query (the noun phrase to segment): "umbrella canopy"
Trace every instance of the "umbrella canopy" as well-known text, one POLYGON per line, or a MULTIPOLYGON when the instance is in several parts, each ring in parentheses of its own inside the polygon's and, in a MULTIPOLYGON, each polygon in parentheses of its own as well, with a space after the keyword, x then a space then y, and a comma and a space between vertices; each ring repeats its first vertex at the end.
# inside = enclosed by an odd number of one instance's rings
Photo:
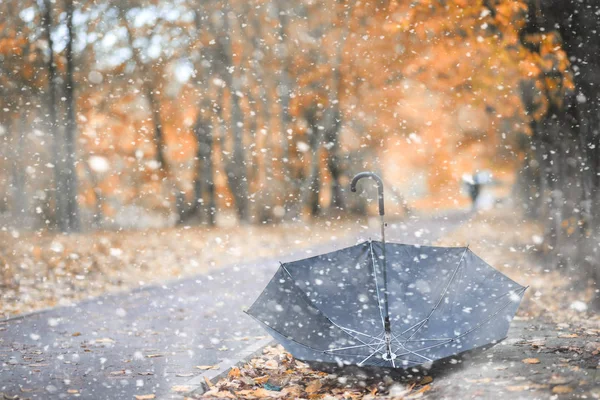
POLYGON ((294 356, 304 360, 330 363, 405 368, 431 362, 477 348, 497 343, 506 337, 510 323, 517 310, 526 288, 518 284, 490 266, 466 247, 436 247, 387 243, 383 240, 366 242, 330 253, 288 263, 283 263, 262 293, 248 311, 278 341, 294 356))

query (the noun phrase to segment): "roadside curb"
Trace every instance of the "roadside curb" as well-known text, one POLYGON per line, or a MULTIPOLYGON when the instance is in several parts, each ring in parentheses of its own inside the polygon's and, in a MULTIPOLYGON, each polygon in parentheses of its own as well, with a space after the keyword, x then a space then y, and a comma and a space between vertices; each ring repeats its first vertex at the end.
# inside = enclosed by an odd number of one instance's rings
POLYGON ((200 395, 209 390, 209 385, 207 382, 215 383, 221 379, 227 376, 230 370, 235 367, 239 367, 247 363, 250 359, 254 358, 262 353, 264 347, 275 343, 274 339, 270 336, 254 343, 239 352, 234 356, 230 358, 224 359, 219 363, 219 368, 217 369, 207 371, 202 374, 198 375, 183 384, 187 386, 193 387, 192 391, 187 393, 188 396, 195 395, 200 395))

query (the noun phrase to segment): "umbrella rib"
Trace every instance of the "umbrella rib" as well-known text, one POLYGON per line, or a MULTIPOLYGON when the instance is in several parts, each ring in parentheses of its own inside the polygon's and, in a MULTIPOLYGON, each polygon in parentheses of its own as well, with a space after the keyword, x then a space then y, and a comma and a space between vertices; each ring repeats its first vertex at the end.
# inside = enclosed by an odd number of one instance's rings
MULTIPOLYGON (((487 320, 482 321, 477 325, 466 332, 462 334, 455 337, 454 339, 458 339, 472 332, 491 320, 491 319, 497 315, 503 310, 510 305, 513 301, 512 299, 508 299, 510 300, 507 302, 500 308, 486 319, 487 320)), ((506 294, 500 297, 504 297, 508 294, 515 293, 522 293, 528 288, 526 287, 522 287, 522 288, 516 291, 510 291, 506 294)))
MULTIPOLYGON (((343 350, 354 349, 364 347, 371 347, 373 343, 369 344, 367 344, 351 346, 336 348, 331 349, 327 350, 328 352, 339 351, 343 350)), ((382 341, 379 343, 376 344, 382 344, 380 343, 384 341, 382 341)))
POLYGON ((367 357, 357 364, 357 365, 362 366, 364 363, 365 362, 382 349, 385 344, 386 343, 382 343, 376 350, 367 357))
MULTIPOLYGON (((505 303, 486 319, 478 324, 474 327, 467 331, 463 333, 445 341, 446 342, 436 344, 426 347, 414 350, 415 351, 421 351, 426 350, 444 345, 454 341, 463 337, 469 334, 478 329, 500 313, 503 310, 510 305, 514 301, 510 300, 505 303)), ((501 298, 511 293, 524 292, 528 287, 524 287, 516 291, 510 291, 497 298, 501 298)), ((398 356, 410 354, 408 353, 405 353, 398 356)))
MULTIPOLYGON (((332 353, 332 355, 340 355, 356 357, 364 357, 364 354, 360 355, 354 354, 348 354, 332 353)), ((360 341, 363 343, 365 343, 365 346, 368 346, 372 351, 373 349, 372 345, 374 344, 372 339, 371 343, 367 344, 364 342, 360 341)), ((326 352, 327 353, 338 350, 340 349, 330 349, 324 352, 326 352)), ((383 335, 384 334, 380 334, 377 338, 374 338, 374 340, 382 340, 378 337, 383 335)), ((381 344, 381 343, 382 342, 378 343, 381 344)))
POLYGON ((369 241, 371 257, 372 261, 373 270, 373 274, 375 282, 376 290, 378 305, 382 322, 382 325, 385 331, 385 320, 382 312, 382 308, 381 301, 379 293, 379 289, 376 270, 376 263, 373 250, 372 241, 369 241))
MULTIPOLYGON (((365 342, 359 339, 347 332, 345 328, 342 327, 337 324, 326 315, 314 304, 307 297, 306 293, 296 285, 295 286, 301 295, 299 296, 308 306, 313 307, 329 322, 334 326, 353 339, 359 341, 364 344, 366 344, 365 342)), ((294 278, 283 263, 281 263, 280 266, 292 281, 294 283, 294 278)))
POLYGON ((398 349, 402 348, 403 349, 407 351, 411 354, 413 354, 426 360, 432 362, 433 360, 414 351, 407 348, 395 338, 394 339, 400 347, 398 349))
POLYGON ((326 351, 318 349, 312 347, 299 342, 292 338, 286 335, 274 328, 252 315, 248 313, 245 313, 254 319, 261 324, 274 331, 275 332, 288 340, 308 349, 318 352, 323 353, 327 352, 326 351))
POLYGON ((461 265, 465 255, 468 249, 468 245, 463 252, 459 261, 452 275, 449 280, 436 304, 429 313, 427 317, 422 321, 418 324, 416 324, 420 326, 403 342, 405 343, 420 331, 420 330, 430 318, 431 316, 439 306, 443 300, 444 296, 445 296, 457 273, 461 265))
MULTIPOLYGON (((352 331, 357 333, 368 337, 372 339, 370 344, 368 344, 364 341, 357 337, 352 336, 351 334, 346 332, 346 333, 354 339, 364 344, 365 345, 369 346, 370 349, 373 350, 374 340, 381 340, 380 338, 381 334, 376 337, 371 336, 360 332, 351 330, 352 331)), ((334 323, 334 325, 338 326, 339 328, 344 330, 349 328, 345 328, 334 323)))

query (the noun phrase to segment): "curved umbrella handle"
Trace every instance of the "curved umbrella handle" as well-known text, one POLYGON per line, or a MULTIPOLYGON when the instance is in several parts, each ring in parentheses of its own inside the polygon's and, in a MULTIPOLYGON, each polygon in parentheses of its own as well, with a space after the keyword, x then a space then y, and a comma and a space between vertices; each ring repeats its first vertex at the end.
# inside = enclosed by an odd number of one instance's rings
POLYGON ((371 178, 375 180, 377 184, 378 188, 379 213, 380 217, 384 215, 384 204, 383 181, 379 176, 372 172, 361 172, 354 176, 351 183, 351 191, 356 193, 356 185, 360 179, 365 178, 371 178))

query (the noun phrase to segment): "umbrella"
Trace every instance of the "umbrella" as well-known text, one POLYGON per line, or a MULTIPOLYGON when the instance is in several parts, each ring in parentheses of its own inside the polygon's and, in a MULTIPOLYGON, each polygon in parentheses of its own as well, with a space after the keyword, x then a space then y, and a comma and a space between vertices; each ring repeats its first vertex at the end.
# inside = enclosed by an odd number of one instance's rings
POLYGON ((313 257, 281 264, 274 276, 247 313, 261 323, 265 329, 295 357, 307 361, 348 365, 406 368, 413 367, 495 344, 504 339, 526 289, 489 265, 466 247, 440 247, 385 243, 383 181, 373 173, 363 172, 355 176, 351 184, 351 191, 355 192, 357 182, 364 177, 375 179, 378 187, 379 213, 381 217, 381 241, 370 240, 350 247, 313 257))

